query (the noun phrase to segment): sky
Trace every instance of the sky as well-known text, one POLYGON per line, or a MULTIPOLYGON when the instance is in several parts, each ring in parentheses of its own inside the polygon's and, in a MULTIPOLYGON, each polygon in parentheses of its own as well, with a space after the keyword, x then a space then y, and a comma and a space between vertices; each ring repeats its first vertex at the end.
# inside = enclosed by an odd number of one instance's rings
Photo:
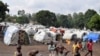
POLYGON ((69 14, 73 14, 75 12, 79 13, 77 12, 83 12, 83 14, 86 10, 91 9, 93 9, 100 13, 100 0, 2 0, 3 2, 8 4, 10 6, 8 8, 10 9, 10 13, 8 14, 15 15, 16 15, 19 9, 20 10, 25 10, 26 13, 32 13, 30 14, 35 13, 36 13, 41 10, 48 10, 57 14, 65 14, 65 15, 69 14))

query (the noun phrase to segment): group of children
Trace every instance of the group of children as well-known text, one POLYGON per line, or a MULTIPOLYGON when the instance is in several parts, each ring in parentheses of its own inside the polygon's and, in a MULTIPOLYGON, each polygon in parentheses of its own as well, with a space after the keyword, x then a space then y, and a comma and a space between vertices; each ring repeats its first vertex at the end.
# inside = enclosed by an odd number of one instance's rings
MULTIPOLYGON (((22 56, 21 47, 22 49, 21 44, 19 39, 18 42, 18 43, 16 47, 16 51, 14 52, 14 56, 22 56)), ((35 56, 40 52, 37 50, 33 50, 29 52, 28 51, 28 56, 35 56)), ((41 56, 43 55, 38 55, 41 56)))
MULTIPOLYGON (((76 41, 73 45, 73 56, 81 56, 80 51, 81 51, 85 48, 81 45, 83 44, 79 41, 79 42, 76 41)), ((91 38, 86 44, 86 45, 88 52, 84 55, 86 56, 90 53, 91 56, 94 54, 92 54, 93 48, 93 42, 91 38)))
MULTIPOLYGON (((48 51, 49 49, 50 55, 49 56, 67 56, 67 54, 69 51, 61 44, 57 46, 55 43, 54 44, 52 40, 51 42, 48 46, 48 51), (67 52, 66 53, 66 51, 67 51, 67 52), (56 54, 57 55, 55 55, 55 54, 56 54)), ((80 50, 81 51, 85 50, 84 49, 84 45, 83 46, 82 41, 75 41, 72 47, 72 52, 73 56, 81 56, 80 50)), ((86 48, 85 49, 89 50, 88 51, 85 55, 86 56, 90 53, 91 56, 94 54, 92 54, 93 48, 93 42, 91 38, 87 43, 86 41, 86 48)), ((70 42, 71 41, 68 41, 68 46, 70 42)))
POLYGON ((66 56, 69 51, 60 43, 61 44, 56 44, 52 41, 51 41, 48 46, 48 49, 50 53, 49 56, 66 56), (66 51, 67 51, 67 52, 66 53, 66 51))
MULTIPOLYGON (((61 42, 59 45, 54 43, 52 40, 48 45, 48 49, 50 54, 48 55, 51 56, 67 56, 67 55, 69 51, 68 52, 67 48, 65 48, 62 44, 61 42)), ((80 51, 82 51, 84 47, 82 45, 81 41, 75 41, 72 47, 72 52, 73 56, 81 56, 80 51)), ((93 53, 93 42, 91 38, 86 44, 87 49, 88 51, 85 56, 86 56, 90 53, 91 56, 93 55, 92 51, 93 53)), ((21 47, 21 45, 19 41, 18 42, 15 53, 14 52, 14 56, 22 56, 21 47)), ((28 55, 29 56, 35 56, 40 52, 37 50, 33 50, 29 52, 28 55)))

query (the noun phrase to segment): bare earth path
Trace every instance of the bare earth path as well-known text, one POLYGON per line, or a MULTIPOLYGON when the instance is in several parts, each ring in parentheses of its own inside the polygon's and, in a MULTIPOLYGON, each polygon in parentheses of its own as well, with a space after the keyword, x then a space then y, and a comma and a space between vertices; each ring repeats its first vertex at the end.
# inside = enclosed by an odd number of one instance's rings
MULTIPOLYGON (((22 52, 23 56, 27 56, 28 51, 32 50, 36 49, 34 50, 39 50, 42 55, 43 53, 43 56, 48 56, 48 52, 49 53, 47 49, 47 45, 31 45, 27 46, 22 46, 22 52)), ((14 56, 14 53, 16 49, 16 46, 8 46, 4 44, 4 43, 0 41, 0 56, 14 56)), ((94 44, 93 50, 94 48, 93 55, 94 56, 100 56, 100 43, 98 44, 94 44)), ((71 48, 73 47, 71 47, 72 45, 72 44, 68 46, 65 44, 64 45, 67 49, 71 51, 71 48)), ((80 53, 82 54, 80 55, 85 56, 83 55, 87 52, 85 51, 80 53)), ((67 54, 69 55, 66 56, 72 56, 72 53, 71 52, 67 54)))

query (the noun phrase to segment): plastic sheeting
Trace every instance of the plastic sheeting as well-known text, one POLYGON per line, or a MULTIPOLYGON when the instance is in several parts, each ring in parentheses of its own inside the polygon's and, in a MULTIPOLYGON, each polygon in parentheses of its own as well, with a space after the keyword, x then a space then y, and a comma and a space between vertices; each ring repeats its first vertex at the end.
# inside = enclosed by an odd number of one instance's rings
POLYGON ((35 29, 34 31, 31 27, 24 29, 28 34, 29 35, 34 35, 36 33, 35 29))
POLYGON ((41 42, 46 38, 48 38, 48 35, 46 34, 47 33, 42 30, 40 30, 34 35, 34 39, 37 41, 41 42))
POLYGON ((94 43, 95 42, 98 41, 100 36, 100 34, 91 32, 87 35, 88 40, 92 39, 94 43))
MULTIPOLYGON (((10 45, 11 44, 11 40, 15 38, 12 38, 13 33, 17 32, 19 29, 18 28, 14 26, 9 26, 11 27, 8 27, 5 33, 4 38, 4 42, 6 45, 10 45)), ((17 40, 18 42, 18 36, 14 42, 15 44, 17 40)))
POLYGON ((72 30, 68 30, 66 31, 65 32, 63 38, 64 39, 71 39, 73 35, 76 35, 77 38, 82 39, 82 38, 85 33, 88 34, 88 31, 84 31, 80 30, 81 31, 77 30, 77 31, 72 30))
POLYGON ((65 39, 72 39, 72 36, 75 34, 73 32, 69 31, 65 31, 65 32, 62 38, 65 39))

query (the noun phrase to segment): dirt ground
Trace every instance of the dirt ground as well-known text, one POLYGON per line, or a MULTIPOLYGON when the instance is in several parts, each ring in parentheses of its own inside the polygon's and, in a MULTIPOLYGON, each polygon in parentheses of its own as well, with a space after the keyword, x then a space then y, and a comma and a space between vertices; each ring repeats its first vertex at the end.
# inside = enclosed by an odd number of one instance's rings
MULTIPOLYGON (((38 45, 29 45, 27 46, 23 45, 22 47, 22 51, 21 49, 23 56, 28 56, 27 53, 32 50, 39 50, 42 55, 43 53, 43 56, 50 56, 48 55, 49 53, 47 47, 47 45, 43 45, 42 44, 38 45)), ((0 56, 14 56, 14 52, 16 51, 16 46, 9 46, 5 45, 1 40, 0 43, 0 56)), ((93 56, 100 56, 100 43, 98 44, 94 44, 93 49, 93 56)), ((63 45, 70 51, 72 50, 72 44, 70 45, 69 46, 64 43, 63 45)), ((87 51, 83 51, 85 52, 81 52, 81 56, 84 56, 85 55, 87 51)), ((72 56, 72 52, 69 52, 67 56, 72 56)))

